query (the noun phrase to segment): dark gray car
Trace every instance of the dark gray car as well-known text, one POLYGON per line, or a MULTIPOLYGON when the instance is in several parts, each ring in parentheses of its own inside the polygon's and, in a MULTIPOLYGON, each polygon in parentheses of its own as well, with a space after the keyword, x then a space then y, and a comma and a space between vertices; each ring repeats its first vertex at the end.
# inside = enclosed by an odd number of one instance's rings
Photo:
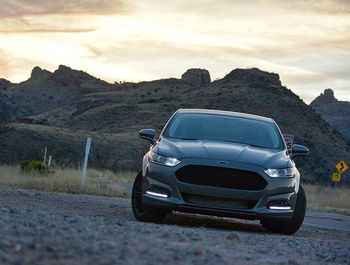
POLYGON ((304 191, 300 183, 300 175, 292 158, 299 155, 307 155, 309 151, 306 147, 299 145, 293 145, 291 151, 287 149, 280 130, 277 125, 272 119, 248 114, 222 111, 199 109, 179 109, 169 120, 156 141, 154 129, 144 129, 139 132, 140 137, 149 140, 152 145, 148 153, 144 156, 142 170, 137 176, 133 185, 132 198, 132 207, 135 218, 140 221, 161 222, 168 212, 177 211, 257 220, 261 220, 261 224, 269 231, 290 234, 295 233, 301 225, 305 216, 306 200, 304 191))

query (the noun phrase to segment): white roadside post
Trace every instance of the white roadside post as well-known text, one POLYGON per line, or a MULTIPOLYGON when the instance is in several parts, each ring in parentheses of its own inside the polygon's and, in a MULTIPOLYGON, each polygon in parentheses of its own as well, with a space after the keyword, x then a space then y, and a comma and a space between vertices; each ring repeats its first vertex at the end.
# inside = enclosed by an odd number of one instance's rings
POLYGON ((52 162, 52 157, 53 156, 49 155, 48 162, 48 167, 50 167, 52 162))
POLYGON ((87 169, 88 159, 89 154, 91 145, 91 139, 92 138, 88 137, 86 142, 85 155, 83 166, 81 178, 81 187, 83 187, 85 183, 85 178, 87 169))
POLYGON ((47 151, 47 147, 45 147, 44 152, 44 159, 43 163, 46 164, 47 151))

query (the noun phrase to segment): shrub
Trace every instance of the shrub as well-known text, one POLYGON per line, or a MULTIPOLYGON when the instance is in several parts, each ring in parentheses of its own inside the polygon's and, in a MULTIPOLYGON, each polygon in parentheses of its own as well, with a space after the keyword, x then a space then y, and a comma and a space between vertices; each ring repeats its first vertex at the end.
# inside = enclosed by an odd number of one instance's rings
POLYGON ((31 160, 25 160, 20 163, 20 167, 22 172, 29 173, 36 173, 42 175, 46 175, 53 174, 54 172, 54 170, 46 165, 41 161, 31 160))

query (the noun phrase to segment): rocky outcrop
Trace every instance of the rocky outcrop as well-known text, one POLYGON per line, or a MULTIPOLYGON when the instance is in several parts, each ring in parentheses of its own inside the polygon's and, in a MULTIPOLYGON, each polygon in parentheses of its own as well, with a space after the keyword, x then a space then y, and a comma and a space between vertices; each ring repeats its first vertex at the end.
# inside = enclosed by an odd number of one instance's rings
POLYGON ((41 68, 37 66, 32 69, 31 76, 29 80, 32 81, 39 80, 44 78, 48 78, 52 73, 44 69, 41 69, 41 68))
POLYGON ((225 82, 226 81, 236 81, 252 83, 264 83, 268 84, 281 85, 281 82, 278 74, 263 71, 257 68, 245 69, 241 69, 239 68, 232 71, 224 77, 225 82))
POLYGON ((341 133, 347 140, 350 140, 350 102, 344 101, 339 101, 335 98, 334 93, 332 89, 327 89, 316 98, 314 100, 310 105, 335 129, 341 133))
POLYGON ((38 114, 50 111, 60 107, 65 106, 79 99, 85 95, 91 93, 107 91, 112 91, 116 86, 108 83, 92 76, 82 71, 72 69, 66 66, 60 65, 58 69, 52 73, 39 67, 34 67, 31 73, 31 77, 26 81, 16 84, 11 85, 6 91, 6 95, 17 105, 21 106, 30 111, 31 114, 38 114))
POLYGON ((208 86, 206 85, 210 84, 211 80, 209 72, 205 69, 193 68, 192 69, 188 69, 182 76, 181 79, 185 81, 191 85, 191 86, 195 87, 208 86))
POLYGON ((319 105, 331 103, 335 103, 339 101, 334 97, 334 91, 332 89, 328 88, 329 89, 325 89, 323 93, 322 93, 316 98, 314 100, 311 104, 311 106, 315 106, 314 107, 319 105))
POLYGON ((9 81, 5 79, 1 78, 0 78, 0 90, 5 90, 12 85, 14 85, 9 81))
POLYGON ((79 83, 85 81, 97 81, 105 83, 105 82, 94 77, 83 71, 76 70, 71 68, 64 65, 59 65, 58 69, 52 74, 52 79, 67 82, 71 82, 72 84, 72 81, 79 82, 79 83))

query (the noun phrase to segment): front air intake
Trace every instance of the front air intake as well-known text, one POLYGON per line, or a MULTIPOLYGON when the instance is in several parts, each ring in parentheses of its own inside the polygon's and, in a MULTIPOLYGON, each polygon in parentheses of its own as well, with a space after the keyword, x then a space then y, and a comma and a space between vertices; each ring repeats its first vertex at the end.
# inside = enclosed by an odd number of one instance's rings
POLYGON ((176 176, 178 180, 185 183, 205 186, 209 186, 225 188, 244 190, 263 190, 267 186, 267 182, 262 176, 255 172, 245 170, 229 168, 209 166, 195 165, 189 165, 183 167, 176 171, 176 176))

